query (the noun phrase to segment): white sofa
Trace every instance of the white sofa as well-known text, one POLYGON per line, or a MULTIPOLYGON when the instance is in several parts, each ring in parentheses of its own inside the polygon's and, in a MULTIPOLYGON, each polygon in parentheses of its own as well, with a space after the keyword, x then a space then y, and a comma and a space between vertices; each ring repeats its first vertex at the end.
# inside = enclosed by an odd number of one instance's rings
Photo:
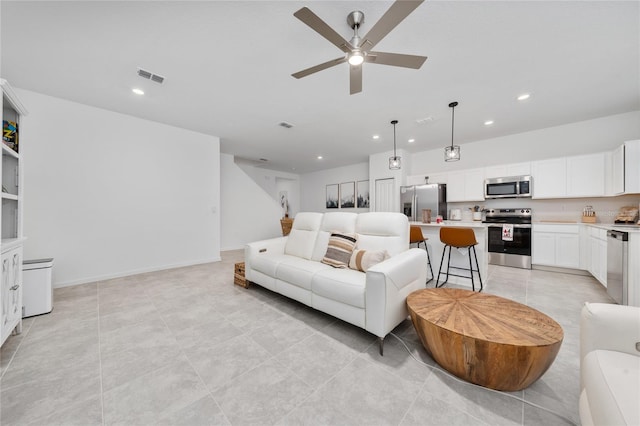
POLYGON ((579 412, 582 425, 640 425, 640 308, 636 307, 596 303, 588 303, 582 308, 580 329, 581 377, 581 391, 579 403, 579 412))
POLYGON ((409 247, 409 225, 407 217, 400 213, 371 212, 358 214, 349 212, 307 213, 297 213, 289 236, 250 243, 245 247, 245 276, 248 280, 364 329, 378 337, 381 356, 384 337, 407 317, 406 298, 409 293, 425 287, 427 272, 427 258, 425 250, 409 247), (331 231, 356 234, 357 238, 356 249, 387 251, 391 257, 368 269, 366 273, 347 268, 335 268, 321 262, 327 250, 331 231))

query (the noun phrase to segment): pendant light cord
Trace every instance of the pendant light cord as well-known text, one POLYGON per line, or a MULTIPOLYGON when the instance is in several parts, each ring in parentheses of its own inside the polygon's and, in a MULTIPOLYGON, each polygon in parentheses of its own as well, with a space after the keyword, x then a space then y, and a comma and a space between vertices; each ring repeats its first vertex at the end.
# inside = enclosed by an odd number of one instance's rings
POLYGON ((398 122, 398 120, 392 120, 391 123, 393 125, 394 137, 394 158, 397 157, 396 152, 396 125, 398 122))
POLYGON ((453 102, 448 105, 452 108, 452 122, 451 141, 451 148, 453 151, 454 145, 454 126, 455 112, 455 108, 458 104, 458 102, 453 102))

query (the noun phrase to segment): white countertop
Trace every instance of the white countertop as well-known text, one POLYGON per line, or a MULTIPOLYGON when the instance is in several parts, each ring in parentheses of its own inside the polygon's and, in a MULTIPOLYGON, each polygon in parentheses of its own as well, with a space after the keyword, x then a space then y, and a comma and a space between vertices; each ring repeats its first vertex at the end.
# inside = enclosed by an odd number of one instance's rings
POLYGON ((552 221, 534 221, 533 224, 565 225, 577 225, 588 226, 602 229, 611 230, 616 230, 624 232, 634 233, 640 233, 640 225, 628 225, 608 223, 590 223, 578 222, 560 221, 556 222, 552 221))
POLYGON ((417 222, 410 221, 410 225, 414 225, 424 227, 431 227, 454 226, 462 227, 481 228, 486 228, 486 224, 485 224, 480 221, 456 221, 446 220, 440 223, 433 221, 431 223, 417 222))

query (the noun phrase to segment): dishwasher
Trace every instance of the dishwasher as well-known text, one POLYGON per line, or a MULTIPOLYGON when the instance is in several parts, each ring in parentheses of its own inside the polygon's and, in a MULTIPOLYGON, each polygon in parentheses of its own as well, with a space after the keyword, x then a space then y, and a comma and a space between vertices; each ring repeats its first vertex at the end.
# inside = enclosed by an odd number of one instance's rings
POLYGON ((623 305, 628 305, 628 284, 627 280, 628 260, 628 233, 610 229, 607 233, 607 293, 614 299, 616 303, 623 305))

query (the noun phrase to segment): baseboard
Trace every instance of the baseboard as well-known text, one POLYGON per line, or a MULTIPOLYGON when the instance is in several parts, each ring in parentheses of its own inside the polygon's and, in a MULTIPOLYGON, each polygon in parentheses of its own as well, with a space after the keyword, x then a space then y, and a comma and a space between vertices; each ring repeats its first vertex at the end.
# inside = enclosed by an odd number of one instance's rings
POLYGON ((126 271, 98 276, 90 277, 69 281, 57 282, 53 284, 53 288, 58 288, 78 285, 119 278, 146 273, 179 268, 214 262, 218 262, 222 260, 220 256, 219 256, 206 260, 202 260, 178 263, 172 264, 126 271))
POLYGON ((541 265, 537 265, 533 264, 531 269, 553 272, 563 273, 575 275, 586 276, 592 276, 588 271, 576 269, 560 267, 549 266, 541 265))

